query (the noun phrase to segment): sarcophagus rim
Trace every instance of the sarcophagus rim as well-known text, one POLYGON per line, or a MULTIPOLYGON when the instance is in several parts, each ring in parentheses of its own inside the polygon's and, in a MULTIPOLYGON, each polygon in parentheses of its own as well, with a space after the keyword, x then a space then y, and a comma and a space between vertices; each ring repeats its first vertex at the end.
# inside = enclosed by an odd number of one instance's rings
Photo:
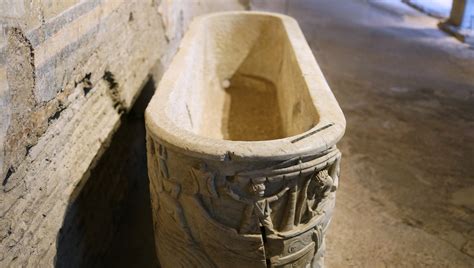
MULTIPOLYGON (((297 23, 293 18, 280 14, 261 12, 223 12, 202 16, 195 19, 190 25, 172 62, 162 78, 156 92, 146 110, 146 124, 149 135, 153 137, 158 137, 165 146, 169 146, 185 154, 211 160, 226 160, 226 158, 251 160, 260 160, 267 159, 272 161, 284 160, 296 156, 317 154, 332 148, 343 135, 345 130, 345 121, 344 116, 319 67, 297 23), (189 74, 200 70, 193 70, 191 65, 196 61, 196 57, 209 57, 209 55, 202 55, 202 50, 195 48, 206 41, 206 26, 210 23, 219 23, 219 20, 238 18, 242 20, 242 16, 251 19, 271 20, 283 27, 285 36, 290 46, 298 67, 295 75, 301 78, 309 94, 309 100, 317 113, 314 125, 303 132, 282 138, 269 140, 247 141, 239 141, 220 139, 198 134, 179 125, 174 118, 170 118, 170 113, 167 108, 176 104, 176 96, 172 96, 179 88, 185 92, 192 86, 198 86, 191 83, 193 79, 189 74), (191 68, 186 72, 187 67, 191 68), (183 89, 183 85, 188 88, 183 89)), ((189 116, 189 109, 186 105, 187 112, 189 116)))

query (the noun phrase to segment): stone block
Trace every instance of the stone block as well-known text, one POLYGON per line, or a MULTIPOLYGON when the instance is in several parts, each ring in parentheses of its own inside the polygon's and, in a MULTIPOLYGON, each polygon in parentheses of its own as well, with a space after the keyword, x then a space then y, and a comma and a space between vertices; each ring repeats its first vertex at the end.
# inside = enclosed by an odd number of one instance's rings
POLYGON ((273 13, 245 12, 226 12, 202 16, 192 23, 181 44, 179 51, 166 71, 146 111, 148 163, 157 253, 162 267, 321 267, 324 248, 324 235, 331 219, 338 182, 340 153, 335 146, 345 131, 345 119, 296 21, 289 17, 273 13))

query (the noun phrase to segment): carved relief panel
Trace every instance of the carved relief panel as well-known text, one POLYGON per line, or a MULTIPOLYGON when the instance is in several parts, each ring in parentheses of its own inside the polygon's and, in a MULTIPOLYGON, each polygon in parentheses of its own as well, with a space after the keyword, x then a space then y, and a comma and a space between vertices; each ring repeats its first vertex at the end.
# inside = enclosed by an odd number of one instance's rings
POLYGON ((334 147, 317 156, 301 156, 260 169, 249 169, 232 172, 213 163, 191 158, 170 151, 161 144, 148 139, 149 151, 153 152, 149 158, 150 182, 154 215, 157 248, 160 261, 164 267, 298 267, 317 267, 321 253, 324 249, 324 235, 332 213, 338 181, 338 173, 340 152, 334 147), (181 165, 170 165, 169 162, 179 161, 181 165))

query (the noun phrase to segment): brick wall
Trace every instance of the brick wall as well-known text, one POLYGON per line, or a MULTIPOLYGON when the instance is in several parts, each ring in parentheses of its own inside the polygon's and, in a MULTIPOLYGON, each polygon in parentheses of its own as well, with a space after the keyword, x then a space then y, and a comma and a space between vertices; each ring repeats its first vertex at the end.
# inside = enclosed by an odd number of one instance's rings
MULTIPOLYGON (((145 83, 153 75, 157 81, 174 53, 187 26, 194 15, 215 11, 246 8, 244 1, 230 0, 138 0, 134 1, 118 0, 77 0, 51 1, 5 0, 0 3, 0 179, 0 266, 52 266, 56 257, 58 232, 63 224, 66 210, 73 203, 90 176, 90 171, 99 160, 120 123, 120 117, 129 111, 145 83)), ((105 198, 116 198, 111 187, 106 184, 100 186, 105 198)))

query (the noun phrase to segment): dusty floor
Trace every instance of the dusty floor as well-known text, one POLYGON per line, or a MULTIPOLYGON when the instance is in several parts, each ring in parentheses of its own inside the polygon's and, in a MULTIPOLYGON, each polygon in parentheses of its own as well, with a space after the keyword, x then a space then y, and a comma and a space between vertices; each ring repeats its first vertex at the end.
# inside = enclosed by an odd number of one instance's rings
POLYGON ((346 134, 339 146, 343 153, 342 174, 335 215, 329 232, 326 262, 328 267, 439 266, 462 267, 474 267, 474 51, 436 29, 437 21, 394 1, 292 1, 281 5, 259 6, 263 10, 278 10, 297 18, 328 81, 346 116, 347 122, 346 134))
MULTIPOLYGON (((335 215, 328 236, 326 267, 374 267, 393 266, 414 267, 427 266, 474 267, 474 51, 438 30, 436 26, 437 21, 409 7, 391 0, 381 1, 347 0, 343 1, 315 0, 300 1, 292 0, 286 2, 272 1, 271 6, 259 4, 253 7, 265 10, 274 10, 291 15, 298 20, 334 93, 346 115, 347 131, 339 146, 343 153, 341 180, 335 215)), ((111 249, 105 258, 105 266, 122 267, 157 267, 157 262, 153 255, 146 177, 138 178, 130 196, 124 218, 111 249)))

